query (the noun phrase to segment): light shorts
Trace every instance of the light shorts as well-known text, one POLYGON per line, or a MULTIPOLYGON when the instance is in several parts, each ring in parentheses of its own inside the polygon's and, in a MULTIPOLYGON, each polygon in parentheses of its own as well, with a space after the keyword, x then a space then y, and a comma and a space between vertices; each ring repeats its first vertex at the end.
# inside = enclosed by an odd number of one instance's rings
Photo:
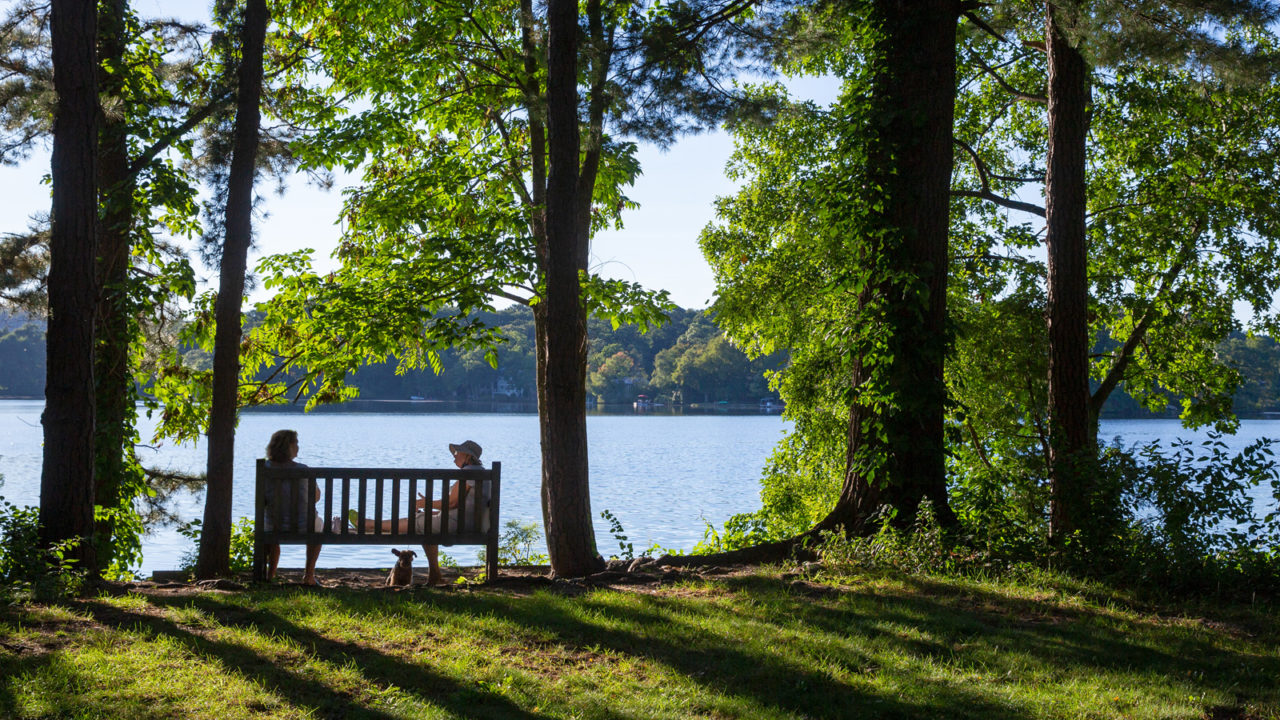
MULTIPOLYGON (((326 523, 317 513, 313 524, 315 532, 324 532, 326 523)), ((266 532, 274 532, 271 519, 270 510, 264 517, 264 528, 266 532)), ((305 523, 296 524, 289 518, 285 518, 285 522, 286 532, 293 531, 296 526, 299 532, 303 529, 297 526, 305 523)))
MULTIPOLYGON (((441 533, 441 521, 445 514, 434 511, 431 515, 431 534, 437 534, 441 533)), ((415 529, 417 533, 425 533, 425 512, 416 512, 415 517, 415 529)), ((460 523, 456 509, 450 512, 449 526, 450 531, 457 533, 460 523)), ((486 508, 481 514, 480 521, 480 532, 486 532, 489 528, 489 514, 486 508)), ((472 532, 475 528, 469 524, 467 530, 472 532)), ((473 515, 468 515, 467 519, 471 521, 473 515)), ((473 512, 470 508, 466 508, 468 512, 473 512)))

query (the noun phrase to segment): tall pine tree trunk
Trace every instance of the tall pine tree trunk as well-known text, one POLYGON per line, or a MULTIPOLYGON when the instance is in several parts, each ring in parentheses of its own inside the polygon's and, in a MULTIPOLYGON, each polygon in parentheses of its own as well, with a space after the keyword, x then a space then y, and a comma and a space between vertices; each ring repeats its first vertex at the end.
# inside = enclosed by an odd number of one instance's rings
POLYGON ((46 544, 69 539, 81 539, 74 556, 91 572, 96 572, 92 540, 94 493, 93 441, 94 429, 93 317, 96 304, 98 106, 95 56, 96 4, 75 0, 53 0, 51 7, 51 44, 57 102, 51 165, 52 191, 47 349, 46 403, 42 421, 45 430, 39 518, 46 544))
POLYGON ((1088 68, 1082 55, 1067 39, 1060 24, 1062 9, 1049 2, 1046 6, 1046 40, 1048 59, 1048 111, 1049 133, 1046 185, 1046 240, 1048 259, 1047 308, 1049 345, 1048 386, 1050 425, 1051 536, 1061 539, 1080 526, 1088 496, 1089 469, 1097 453, 1090 410, 1088 354, 1090 347, 1087 316, 1088 311, 1085 152, 1087 138, 1089 93, 1088 68))
POLYGON ((604 566, 595 544, 589 497, 585 392, 587 348, 586 311, 581 294, 579 272, 586 270, 588 230, 578 221, 580 144, 577 89, 578 7, 574 0, 550 0, 548 7, 548 59, 547 92, 548 167, 545 253, 541 252, 546 292, 535 311, 538 342, 540 421, 543 466, 542 501, 552 574, 559 576, 582 576, 604 566))
POLYGON ((233 153, 228 179, 224 246, 221 258, 219 292, 215 307, 216 321, 212 395, 208 437, 207 492, 200 547, 196 570, 197 577, 210 578, 229 573, 229 565, 235 438, 240 363, 241 315, 248 250, 251 243, 253 191, 260 124, 260 100, 262 92, 264 39, 269 16, 264 0, 248 0, 243 21, 233 153))
MULTIPOLYGON (((817 528, 865 532, 870 514, 886 503, 898 511, 897 522, 910 523, 923 499, 929 498, 941 523, 950 524, 955 520, 947 499, 943 429, 946 393, 942 370, 947 352, 946 301, 952 134, 955 94, 955 38, 959 6, 948 0, 878 0, 873 4, 880 30, 872 101, 879 119, 868 157, 870 183, 880 189, 883 209, 878 220, 888 239, 878 244, 879 261, 890 277, 872 280, 875 288, 863 296, 864 303, 883 299, 887 347, 878 376, 894 399, 892 406, 876 406, 855 402, 850 411, 846 479, 836 506, 817 528)), ((858 388, 872 372, 862 357, 855 362, 851 383, 858 388)))
MULTIPOLYGON (((97 407, 95 442, 95 503, 103 508, 130 511, 133 493, 125 490, 131 470, 133 427, 136 416, 130 353, 134 325, 129 291, 132 224, 134 216, 133 197, 136 185, 129 170, 128 125, 123 113, 127 1, 105 0, 99 4, 98 51, 99 86, 103 97, 112 99, 114 110, 104 116, 100 135, 98 176, 102 210, 99 261, 99 278, 102 289, 96 316, 95 376, 97 407)), ((96 523, 98 562, 105 568, 114 558, 115 522, 109 516, 96 523)))
POLYGON ((50 15, 54 87, 58 94, 50 175, 52 179, 52 211, 49 248, 49 335, 47 339, 47 377, 45 387, 45 454, 40 483, 40 519, 46 544, 79 537, 81 541, 74 555, 92 574, 96 569, 92 543, 93 517, 93 315, 97 298, 96 264, 97 246, 97 79, 95 71, 96 5, 77 0, 53 0, 50 15))

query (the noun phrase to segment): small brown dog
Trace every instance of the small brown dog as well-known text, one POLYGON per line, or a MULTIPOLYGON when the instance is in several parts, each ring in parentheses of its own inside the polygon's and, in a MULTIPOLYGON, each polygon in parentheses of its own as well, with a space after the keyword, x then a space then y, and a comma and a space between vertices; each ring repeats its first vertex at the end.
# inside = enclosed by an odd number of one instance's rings
POLYGON ((407 586, 411 584, 413 573, 412 561, 416 554, 414 551, 410 550, 401 551, 393 548, 392 551, 398 558, 386 581, 386 586, 407 586))

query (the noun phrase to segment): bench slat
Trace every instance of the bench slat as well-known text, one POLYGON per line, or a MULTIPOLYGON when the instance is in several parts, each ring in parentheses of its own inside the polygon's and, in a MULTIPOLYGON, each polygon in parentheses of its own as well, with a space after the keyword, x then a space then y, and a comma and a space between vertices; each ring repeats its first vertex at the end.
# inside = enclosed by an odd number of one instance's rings
POLYGON ((485 545, 487 577, 496 577, 501 462, 485 470, 380 468, 310 467, 269 468, 259 459, 255 486, 254 578, 265 578, 265 546, 272 543, 285 544, 389 545, 403 543, 433 545, 485 545), (437 531, 433 531, 431 518, 425 517, 421 533, 417 528, 417 513, 414 507, 420 480, 425 484, 422 493, 429 504, 437 500, 445 510, 437 531), (373 480, 373 529, 366 530, 363 522, 352 530, 347 521, 348 512, 354 505, 361 518, 369 518, 369 483, 373 480), (312 498, 312 484, 323 480, 324 501, 321 530, 317 531, 315 521, 319 511, 315 502, 301 503, 312 498), (454 482, 460 482, 457 512, 447 511, 449 490, 454 482), (306 518, 293 517, 287 529, 283 521, 286 507, 293 516, 300 504, 307 508, 306 518), (384 533, 382 523, 388 500, 390 504, 391 530, 384 533), (466 511, 467 494, 474 492, 472 513, 466 511), (268 503, 268 496, 286 498, 286 502, 268 503), (407 520, 406 532, 399 532, 400 519, 407 520), (391 486, 389 500, 385 481, 389 478, 391 486), (276 483, 276 492, 268 493, 271 483, 276 483), (340 519, 336 526, 329 520, 335 516, 340 519), (483 500, 487 494, 490 500, 487 508, 483 500), (357 495, 353 504, 351 494, 353 489, 357 495))
POLYGON ((361 475, 358 479, 359 484, 358 493, 358 515, 361 520, 356 529, 358 535, 366 535, 366 530, 364 520, 368 518, 367 505, 368 478, 361 475))
POLYGON ((397 475, 391 478, 392 484, 392 496, 391 511, 392 535, 399 535, 399 527, 401 498, 400 489, 400 477, 397 475))
MULTIPOLYGON (((418 477, 411 475, 408 478, 409 485, 407 491, 407 496, 409 499, 409 509, 413 512, 413 506, 416 501, 418 492, 418 477)), ((417 534, 416 529, 416 517, 411 514, 406 536, 410 542, 417 534)))
MULTIPOLYGON (((324 493, 325 505, 324 518, 326 521, 326 529, 330 532, 337 532, 338 528, 331 525, 331 520, 334 516, 333 507, 333 478, 325 478, 325 488, 324 493)), ((339 524, 345 526, 345 519, 339 524)))

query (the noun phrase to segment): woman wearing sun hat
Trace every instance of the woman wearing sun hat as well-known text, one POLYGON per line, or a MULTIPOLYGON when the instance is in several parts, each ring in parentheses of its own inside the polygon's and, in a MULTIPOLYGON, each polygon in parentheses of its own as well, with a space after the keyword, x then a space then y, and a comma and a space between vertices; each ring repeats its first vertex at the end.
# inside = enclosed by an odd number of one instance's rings
MULTIPOLYGON (((443 508, 440 500, 430 501, 431 531, 439 533, 442 518, 448 517, 450 527, 458 527, 458 510, 460 506, 467 517, 475 517, 475 506, 478 489, 483 502, 488 505, 490 489, 487 482, 482 488, 477 488, 475 479, 452 483, 447 495, 447 509, 443 508)), ((483 448, 475 441, 468 440, 457 444, 449 444, 449 449, 453 456, 454 463, 460 470, 485 469, 480 460, 483 448)), ((428 584, 442 584, 443 577, 439 567, 437 546, 423 544, 423 548, 429 564, 428 584)), ((420 494, 415 504, 417 511, 414 518, 417 533, 425 532, 428 500, 420 494)), ((378 530, 383 533, 391 534, 393 526, 391 520, 384 521, 378 530)), ((399 520, 397 532, 408 533, 408 518, 399 520)), ((487 531, 489 513, 481 513, 481 531, 487 531)), ((360 525, 361 521, 355 509, 349 512, 352 525, 360 525)), ((375 531, 376 524, 370 520, 363 520, 365 531, 375 531)))
POLYGON ((461 469, 483 469, 480 459, 482 452, 482 447, 470 439, 458 444, 449 444, 449 450, 453 454, 455 464, 461 469))

